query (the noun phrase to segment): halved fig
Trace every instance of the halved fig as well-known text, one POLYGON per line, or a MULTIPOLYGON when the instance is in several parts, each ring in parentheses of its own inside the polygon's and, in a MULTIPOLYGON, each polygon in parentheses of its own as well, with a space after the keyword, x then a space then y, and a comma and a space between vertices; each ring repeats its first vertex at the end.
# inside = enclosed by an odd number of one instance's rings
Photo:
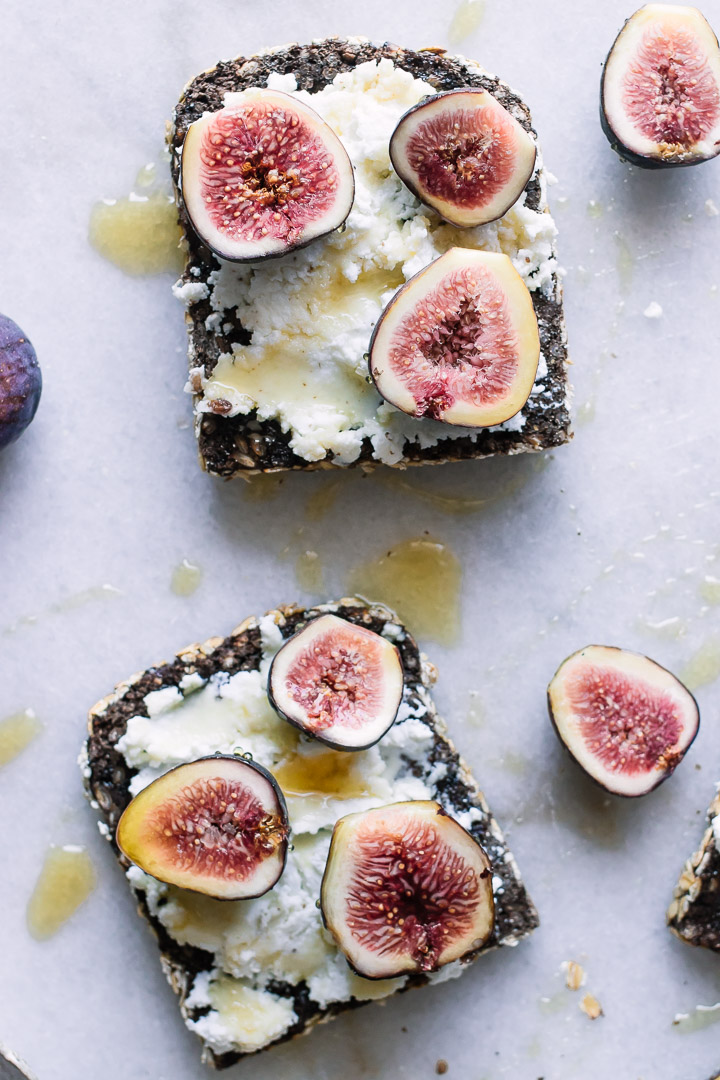
POLYGON ((720 154, 720 48, 713 30, 697 8, 677 5, 648 4, 638 10, 625 24, 614 43, 606 60, 601 83, 601 124, 612 146, 620 156, 641 167, 654 168, 694 165, 720 154))
POLYGON ((304 732, 337 749, 350 751, 366 749, 380 740, 394 722, 403 695, 404 677, 399 651, 390 641, 375 632, 329 613, 313 620, 286 642, 273 659, 269 674, 268 695, 271 703, 280 716, 304 732))
POLYGON ((282 874, 286 859, 289 831, 286 805, 281 790, 270 773, 258 764, 241 757, 217 755, 175 767, 140 791, 125 809, 119 821, 116 838, 121 851, 140 868, 163 882, 220 899, 234 900, 257 897, 272 889, 282 874))
POLYGON ((195 231, 211 250, 227 261, 251 261, 280 256, 338 228, 348 216, 354 199, 354 173, 348 154, 331 128, 312 108, 284 92, 260 89, 230 96, 222 110, 204 115, 189 127, 182 149, 181 174, 182 198, 195 231))
POLYGON ((336 822, 321 888, 321 906, 324 922, 355 972, 370 979, 390 978, 412 972, 427 973, 477 950, 488 939, 495 923, 491 868, 487 855, 474 838, 435 801, 402 802, 347 816, 336 822))
POLYGON ((700 717, 695 698, 674 675, 647 657, 621 648, 591 645, 569 656, 559 668, 548 687, 549 712, 558 736, 581 767, 610 793, 630 797, 645 795, 672 774, 697 734, 700 717))
POLYGON ((539 363, 540 347, 537 319, 529 292, 507 255, 454 247, 408 281, 386 306, 370 339, 369 370, 379 393, 390 403, 409 415, 470 427, 492 426, 509 419, 523 407, 531 392, 539 363))
POLYGON ((489 92, 472 88, 460 88, 426 98, 403 115, 391 137, 390 156, 395 171, 415 195, 447 221, 461 227, 477 226, 500 218, 519 198, 531 176, 535 165, 536 146, 532 137, 489 92))

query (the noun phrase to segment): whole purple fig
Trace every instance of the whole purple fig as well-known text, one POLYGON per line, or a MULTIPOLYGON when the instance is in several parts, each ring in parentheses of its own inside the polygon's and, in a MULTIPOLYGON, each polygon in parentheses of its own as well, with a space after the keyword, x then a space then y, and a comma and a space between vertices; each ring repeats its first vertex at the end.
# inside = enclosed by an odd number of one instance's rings
POLYGON ((40 400, 42 385, 42 375, 33 346, 20 328, 9 318, 0 314, 0 449, 17 439, 23 433, 34 417, 40 400))

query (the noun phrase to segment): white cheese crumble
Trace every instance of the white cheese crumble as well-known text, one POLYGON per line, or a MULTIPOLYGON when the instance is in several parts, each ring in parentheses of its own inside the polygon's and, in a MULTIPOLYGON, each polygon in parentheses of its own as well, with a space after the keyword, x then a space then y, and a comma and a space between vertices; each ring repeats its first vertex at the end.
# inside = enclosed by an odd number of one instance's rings
POLYGON ((176 298, 188 306, 208 297, 210 291, 207 283, 195 282, 188 282, 184 284, 176 283, 173 287, 173 293, 176 298))
POLYGON ((173 686, 169 686, 147 694, 145 698, 145 703, 149 717, 152 717, 168 710, 182 703, 184 699, 180 690, 173 686))
POLYGON ((644 308, 643 315, 649 319, 659 319, 663 314, 663 307, 656 301, 651 301, 645 309, 644 308))
POLYGON ((195 672, 183 676, 178 685, 180 690, 184 693, 200 688, 205 685, 206 680, 197 673, 195 672))
MULTIPOLYGON (((291 999, 281 997, 267 988, 273 981, 306 982, 311 999, 323 1009, 333 1002, 387 997, 404 984, 405 978, 369 982, 354 974, 324 928, 317 902, 334 823, 342 816, 392 802, 437 797, 432 785, 447 769, 440 764, 428 773, 428 757, 434 738, 423 702, 404 700, 392 728, 375 747, 351 754, 352 790, 345 793, 296 791, 284 784, 292 833, 292 845, 282 877, 270 892, 254 900, 223 902, 163 884, 134 866, 126 873, 133 889, 143 892, 148 908, 176 942, 206 950, 214 956, 214 969, 197 976, 185 1005, 188 1024, 219 1054, 231 1049, 254 1050, 278 1038, 297 1021, 291 999), (193 1019, 193 1009, 202 1006, 210 1010, 193 1019)), ((270 616, 260 621, 263 654, 259 670, 215 674, 206 682, 187 677, 182 682, 184 694, 172 687, 146 694, 145 703, 152 716, 132 716, 117 747, 130 767, 139 769, 129 786, 133 795, 174 765, 218 752, 243 751, 282 778, 283 765, 312 766, 313 759, 332 752, 279 718, 269 704, 266 691, 268 665, 284 638, 270 616)), ((462 965, 449 965, 431 979, 439 982, 462 973, 462 965)), ((459 816, 467 828, 483 815, 474 807, 459 816)), ((386 628, 389 639, 398 638, 399 626, 389 621, 386 628)))
POLYGON ((210 1008, 205 1014, 187 1024, 218 1053, 240 1050, 246 1054, 261 1049, 288 1030, 297 1020, 292 1001, 269 992, 257 990, 220 976, 213 981, 208 973, 199 973, 185 1004, 187 1009, 210 1008))
POLYGON ((715 844, 718 850, 720 851, 720 815, 713 817, 711 823, 715 844))
MULTIPOLYGON (((389 162, 389 139, 403 112, 436 90, 385 58, 337 75, 332 83, 313 95, 297 89, 294 75, 270 74, 267 87, 291 93, 314 108, 340 137, 354 165, 356 186, 354 205, 343 228, 301 250, 264 263, 245 265, 222 262, 209 278, 212 313, 206 320, 207 329, 217 330, 226 312, 235 310, 243 327, 253 334, 250 346, 234 341, 230 351, 222 355, 209 379, 196 367, 186 388, 190 392, 203 391, 196 411, 213 412, 212 403, 222 399, 225 415, 246 414, 256 409, 259 420, 278 420, 294 452, 308 461, 322 460, 330 452, 338 463, 349 464, 358 458, 365 438, 371 442, 375 459, 391 464, 402 459, 407 441, 426 449, 442 440, 480 436, 478 429, 457 428, 429 419, 416 420, 384 402, 368 379, 366 356, 371 333, 385 305, 399 286, 454 245, 507 253, 530 290, 551 293, 557 268, 553 246, 557 229, 549 213, 529 209, 523 196, 499 221, 464 231, 445 223, 418 201, 401 182, 389 162)), ((178 286, 175 293, 189 305, 206 297, 201 282, 178 286)), ((526 420, 522 411, 500 428, 520 431, 526 420)), ((250 90, 224 96, 228 104, 256 91, 250 90)), ((543 374, 539 371, 535 383, 540 393, 543 374)))

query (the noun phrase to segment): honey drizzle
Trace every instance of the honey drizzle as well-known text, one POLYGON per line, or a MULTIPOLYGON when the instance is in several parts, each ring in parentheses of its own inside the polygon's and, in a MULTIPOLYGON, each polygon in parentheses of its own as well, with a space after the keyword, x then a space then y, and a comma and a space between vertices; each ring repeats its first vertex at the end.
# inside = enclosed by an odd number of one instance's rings
POLYGON ((97 252, 129 275, 136 276, 152 275, 168 272, 178 275, 183 269, 184 255, 181 245, 182 232, 177 219, 177 210, 169 179, 160 181, 154 164, 142 167, 135 180, 135 189, 127 196, 99 201, 92 208, 87 239, 97 252))
POLYGON ((0 766, 6 765, 16 757, 38 736, 42 729, 42 725, 32 708, 29 708, 11 715, 0 721, 0 766))
POLYGON ((432 639, 444 645, 451 645, 458 639, 460 628, 460 590, 462 570, 458 559, 448 546, 429 537, 420 537, 399 543, 374 560, 360 565, 351 572, 349 580, 350 591, 364 597, 385 603, 396 611, 412 633, 432 639))
POLYGON ((363 753, 348 753, 348 752, 329 750, 310 755, 297 754, 274 770, 274 775, 283 791, 289 796, 301 797, 310 795, 343 798, 353 798, 365 796, 369 793, 360 768, 363 753))
POLYGON ((43 941, 53 936, 95 889, 97 881, 94 867, 86 848, 68 845, 64 847, 51 847, 48 851, 39 877, 27 908, 27 925, 30 933, 37 941, 43 941))

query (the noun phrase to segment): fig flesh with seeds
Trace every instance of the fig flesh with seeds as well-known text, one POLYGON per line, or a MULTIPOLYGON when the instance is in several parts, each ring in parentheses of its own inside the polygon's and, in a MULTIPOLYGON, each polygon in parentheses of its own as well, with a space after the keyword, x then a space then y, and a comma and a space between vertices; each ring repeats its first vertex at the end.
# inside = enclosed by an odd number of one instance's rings
POLYGON ((370 340, 369 371, 379 393, 391 404, 413 417, 427 417, 454 425, 480 428, 502 423, 518 413, 528 400, 537 373, 540 351, 538 325, 530 293, 507 255, 454 247, 408 281, 386 306, 370 340))
POLYGON ((392 726, 402 700, 404 685, 403 669, 398 649, 387 639, 367 628, 329 613, 314 619, 287 641, 274 658, 269 673, 268 694, 271 703, 280 716, 307 734, 339 750, 363 750, 376 743, 392 726))
POLYGON ((390 156, 394 169, 409 189, 448 222, 460 227, 470 227, 484 224, 503 216, 521 195, 534 170, 537 148, 532 137, 489 92, 472 88, 462 88, 437 94, 424 100, 403 115, 391 137, 390 156))
POLYGON ((643 655, 615 647, 591 645, 573 654, 563 662, 548 686, 549 711, 558 736, 581 767, 596 781, 613 794, 630 797, 645 795, 672 774, 697 734, 700 719, 697 703, 685 686, 667 670, 643 655))
POLYGON ((488 940, 494 925, 492 874, 488 857, 476 840, 434 800, 398 803, 347 816, 336 823, 321 888, 321 908, 325 924, 353 969, 368 979, 384 979, 411 973, 429 973, 480 948, 488 940))
POLYGON ((121 815, 115 839, 126 857, 150 875, 166 883, 220 899, 236 900, 261 896, 274 886, 284 870, 290 829, 284 797, 272 775, 257 764, 241 757, 219 755, 180 765, 158 778, 138 793, 121 815))
POLYGON ((354 173, 348 154, 332 129, 311 107, 284 92, 259 89, 226 96, 223 109, 205 114, 189 127, 182 149, 181 186, 184 204, 198 237, 217 255, 229 261, 252 261, 281 256, 337 229, 348 217, 354 198, 354 173))
POLYGON ((677 5, 648 4, 638 10, 626 23, 612 47, 605 63, 601 87, 601 120, 604 131, 614 149, 623 158, 641 167, 658 168, 694 165, 720 154, 720 48, 714 31, 697 8, 677 5))

